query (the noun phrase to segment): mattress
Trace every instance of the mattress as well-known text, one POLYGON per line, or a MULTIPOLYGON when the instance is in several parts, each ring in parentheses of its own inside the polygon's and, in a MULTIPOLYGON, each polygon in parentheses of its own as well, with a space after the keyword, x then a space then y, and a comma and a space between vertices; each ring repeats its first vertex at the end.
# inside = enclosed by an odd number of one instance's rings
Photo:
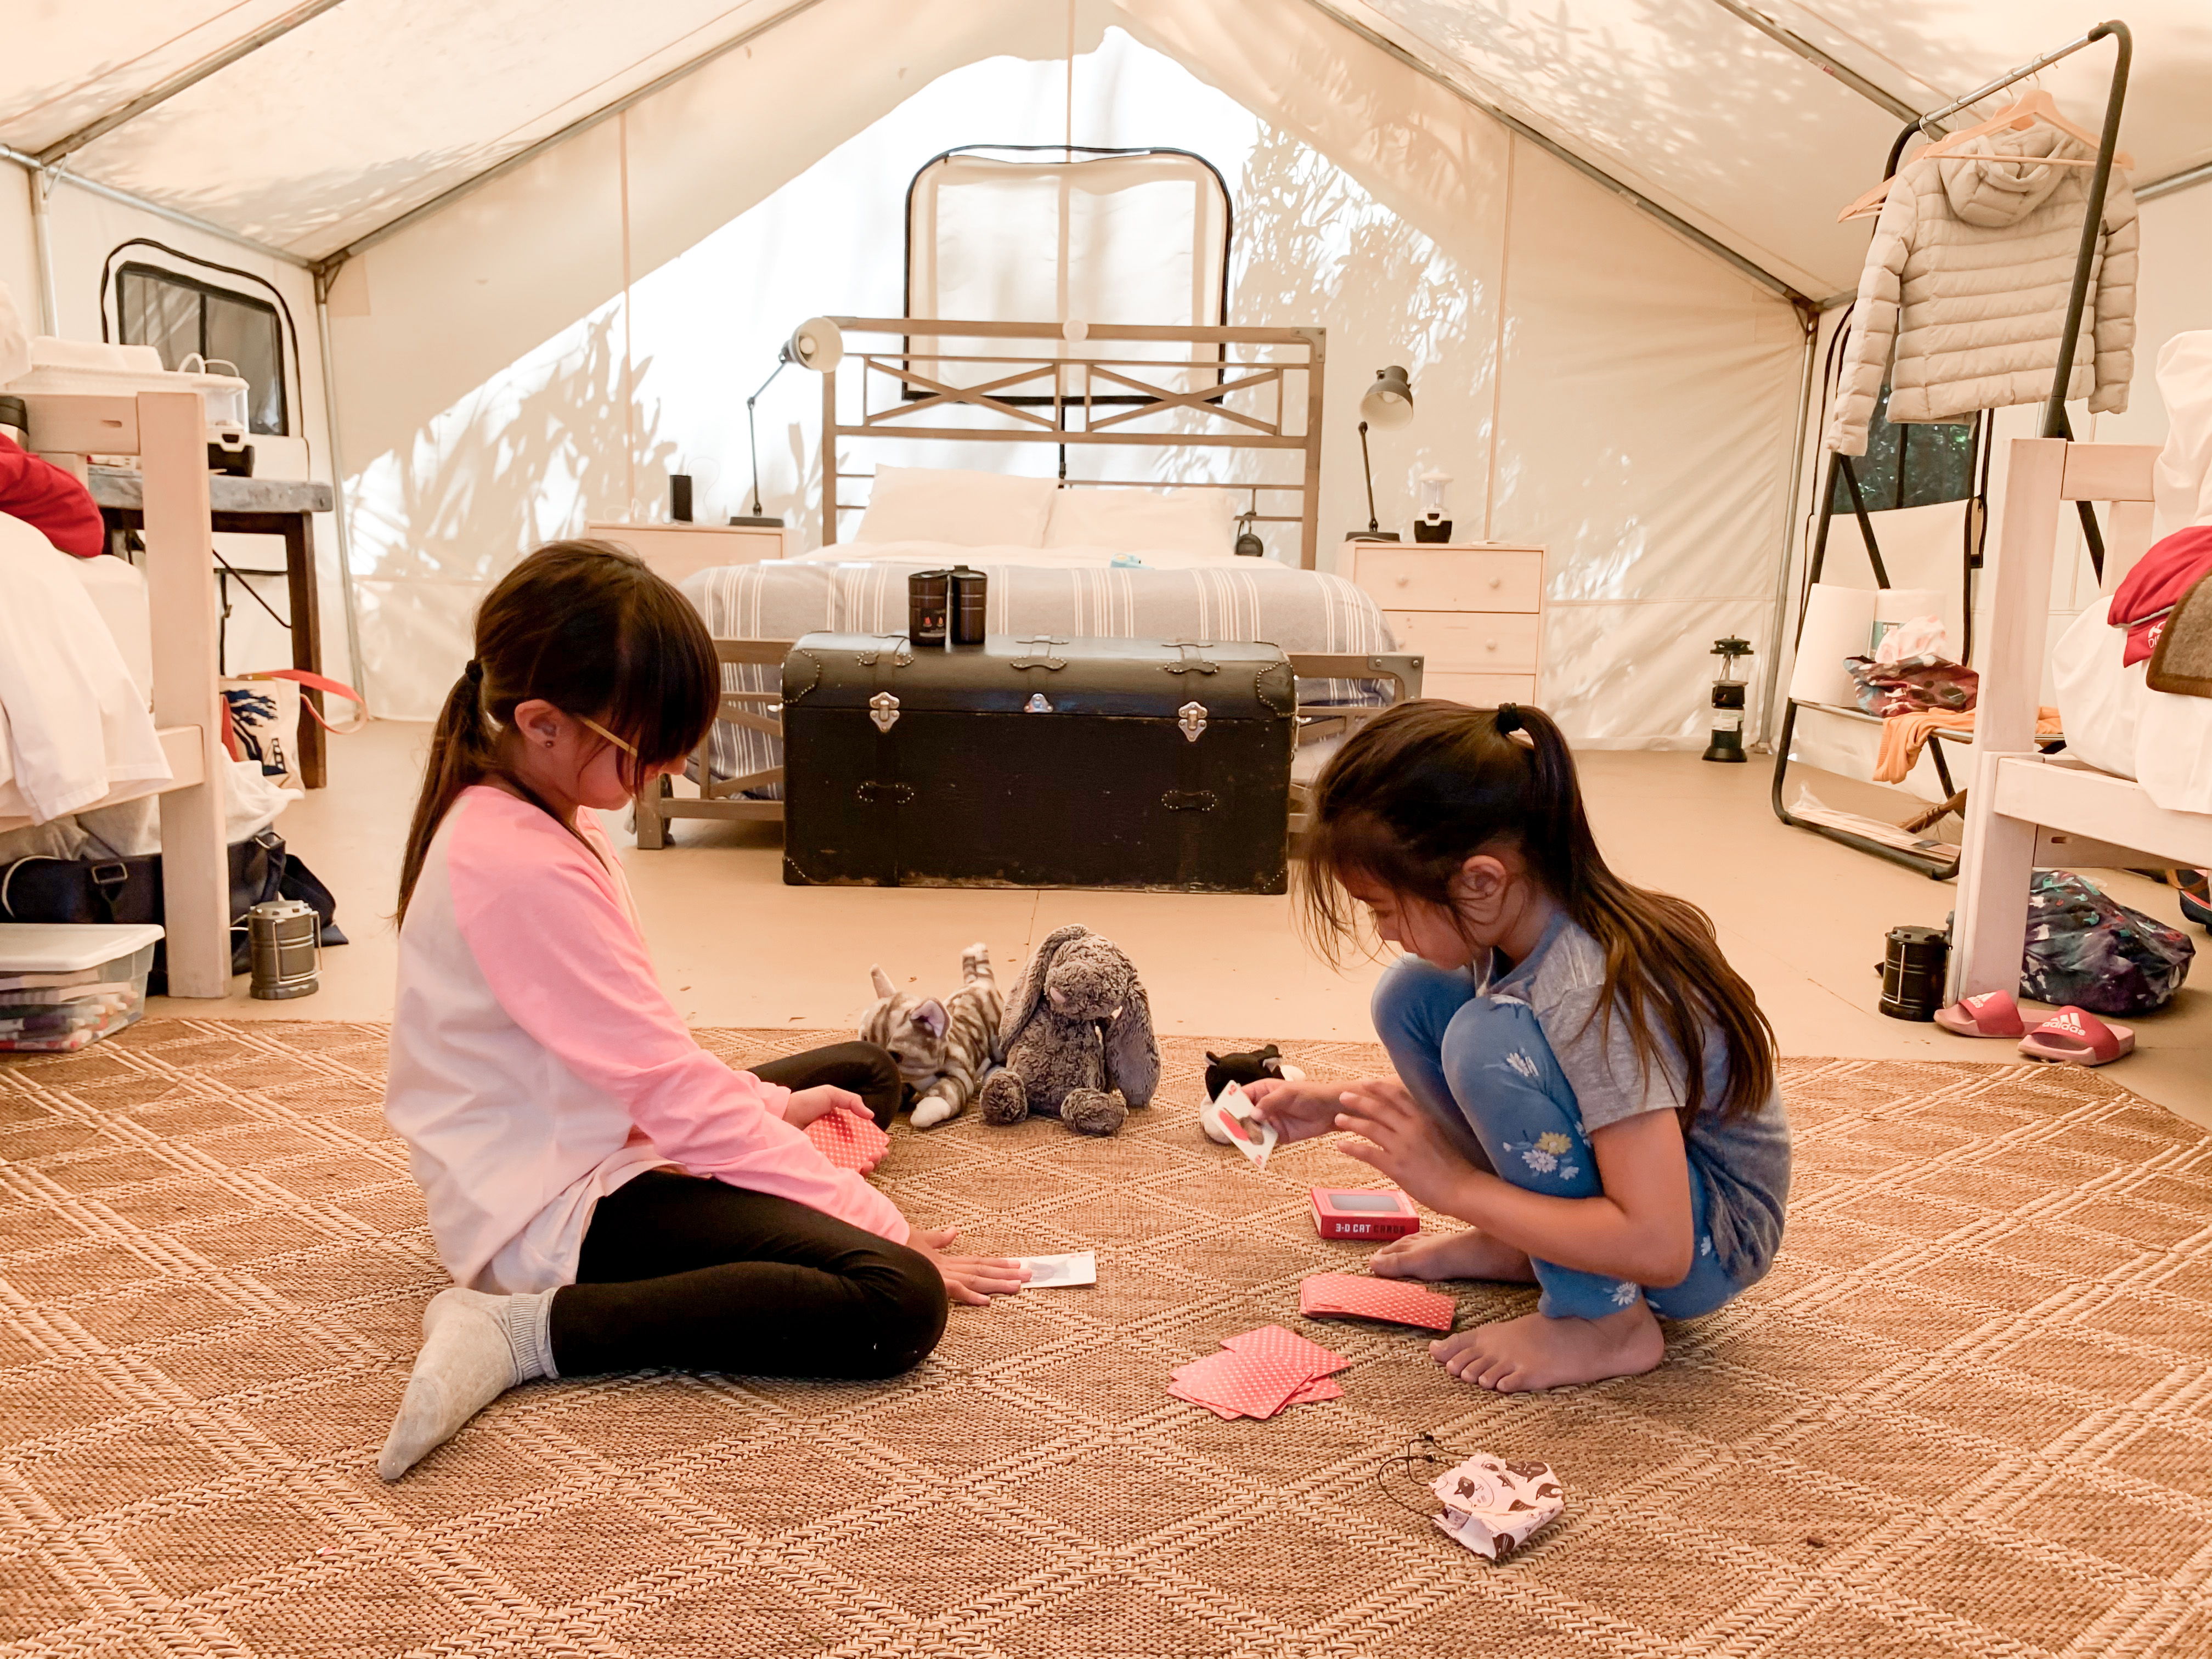
MULTIPOLYGON (((1385 653, 1397 648, 1382 612, 1369 596, 1342 578, 1266 562, 1139 554, 1144 563, 1115 565, 1115 550, 958 547, 933 543, 854 544, 793 559, 702 570, 681 584, 716 638, 793 640, 816 630, 904 634, 907 617, 907 578, 913 569, 964 563, 989 576, 987 629, 993 633, 1273 643, 1287 653, 1385 653)), ((738 777, 782 764, 780 738, 720 721, 711 735, 710 761, 716 778, 738 777)), ((1300 702, 1350 708, 1381 706, 1391 695, 1387 681, 1349 680, 1299 684, 1300 702)), ((774 665, 725 665, 726 691, 777 690, 781 670, 774 665)))
POLYGON ((2052 649, 2052 677, 2070 755, 2101 770, 2136 780, 2154 805, 2169 810, 2212 813, 2212 700, 2153 690, 2145 684, 2148 663, 2123 664, 2126 629, 2110 626, 2102 599, 2077 616, 2052 649))

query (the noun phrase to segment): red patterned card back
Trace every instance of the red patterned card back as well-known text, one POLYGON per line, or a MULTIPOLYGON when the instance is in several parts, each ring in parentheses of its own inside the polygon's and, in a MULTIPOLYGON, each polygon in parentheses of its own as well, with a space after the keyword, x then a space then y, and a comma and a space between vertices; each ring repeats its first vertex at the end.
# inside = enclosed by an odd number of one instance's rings
POLYGON ((1351 1363, 1348 1359, 1279 1325, 1270 1325, 1224 1339, 1223 1347, 1250 1356, 1283 1358, 1304 1363, 1310 1376, 1326 1376, 1347 1368, 1351 1363))
POLYGON ((889 1150, 889 1136, 869 1119, 842 1109, 827 1112, 804 1128, 806 1135, 830 1164, 840 1169, 860 1170, 871 1167, 889 1150))
POLYGON ((1358 1317, 1449 1332, 1454 1322, 1457 1308, 1452 1298, 1406 1283, 1358 1275, 1328 1273, 1309 1276, 1301 1282, 1301 1312, 1309 1316, 1358 1317))
POLYGON ((1212 1406, 1229 1407, 1250 1417, 1267 1418, 1280 1411, 1312 1378, 1304 1361, 1248 1357, 1231 1351, 1209 1355, 1180 1370, 1172 1389, 1181 1396, 1212 1406))

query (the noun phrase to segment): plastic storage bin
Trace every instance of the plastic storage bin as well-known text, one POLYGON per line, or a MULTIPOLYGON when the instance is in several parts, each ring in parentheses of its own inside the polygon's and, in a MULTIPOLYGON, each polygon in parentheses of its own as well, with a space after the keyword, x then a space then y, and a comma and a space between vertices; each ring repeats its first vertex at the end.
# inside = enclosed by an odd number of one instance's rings
POLYGON ((81 1048, 138 1020, 142 1016, 155 944, 163 937, 163 928, 153 924, 96 925, 0 924, 0 1052, 68 1052, 81 1048))

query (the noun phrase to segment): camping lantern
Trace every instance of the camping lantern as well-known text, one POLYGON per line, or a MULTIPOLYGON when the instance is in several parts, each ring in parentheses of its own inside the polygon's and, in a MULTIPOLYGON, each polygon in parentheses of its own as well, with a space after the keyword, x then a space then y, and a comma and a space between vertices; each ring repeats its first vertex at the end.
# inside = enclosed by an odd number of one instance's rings
POLYGON ((1753 654, 1747 641, 1732 636, 1717 641, 1711 650, 1724 660, 1721 676, 1712 683, 1711 695, 1712 718, 1710 744, 1701 757, 1708 761, 1742 763, 1747 758, 1742 745, 1742 729, 1747 698, 1747 683, 1733 677, 1735 659, 1753 654))
POLYGON ((258 1000, 288 1000, 314 994, 319 989, 319 916, 311 906, 295 899, 279 899, 257 903, 246 913, 251 963, 250 995, 258 1000))
POLYGON ((1433 469, 1423 473, 1419 478, 1422 513, 1413 526, 1415 542, 1423 543, 1444 543, 1449 541, 1453 527, 1452 521, 1444 516, 1446 490, 1452 479, 1449 474, 1433 469))

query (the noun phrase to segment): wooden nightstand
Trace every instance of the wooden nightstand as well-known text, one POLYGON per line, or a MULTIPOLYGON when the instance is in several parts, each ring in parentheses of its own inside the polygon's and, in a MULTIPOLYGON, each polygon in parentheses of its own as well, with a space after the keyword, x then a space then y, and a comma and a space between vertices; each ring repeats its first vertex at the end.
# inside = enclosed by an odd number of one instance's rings
POLYGON ((585 533, 590 538, 611 541, 629 547, 665 580, 678 584, 698 569, 775 560, 785 557, 787 529, 771 526, 734 526, 671 522, 628 523, 606 521, 588 523, 585 533))
POLYGON ((1340 554, 1340 573, 1371 596, 1383 611, 1400 650, 1424 656, 1423 695, 1488 708, 1504 702, 1539 703, 1545 550, 1527 544, 1346 543, 1340 554))

